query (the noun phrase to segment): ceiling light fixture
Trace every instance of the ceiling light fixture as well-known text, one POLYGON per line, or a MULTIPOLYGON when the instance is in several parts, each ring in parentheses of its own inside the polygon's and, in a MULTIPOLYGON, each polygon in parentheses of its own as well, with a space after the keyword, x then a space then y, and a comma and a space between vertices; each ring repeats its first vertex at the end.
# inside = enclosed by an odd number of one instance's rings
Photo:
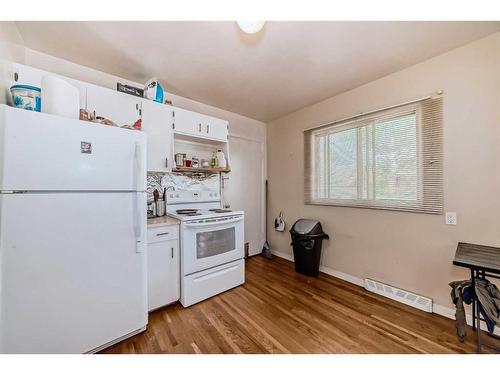
POLYGON ((236 21, 241 30, 245 32, 245 33, 252 34, 259 32, 263 27, 266 21, 236 21))

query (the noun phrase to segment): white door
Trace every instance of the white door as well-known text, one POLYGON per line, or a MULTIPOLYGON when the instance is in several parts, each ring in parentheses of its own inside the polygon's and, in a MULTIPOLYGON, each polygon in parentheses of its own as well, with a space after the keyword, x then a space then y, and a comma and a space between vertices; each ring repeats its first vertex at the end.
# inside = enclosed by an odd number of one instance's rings
POLYGON ((148 310, 150 311, 174 302, 180 298, 180 272, 178 239, 173 240, 148 243, 148 310))
POLYGON ((191 111, 186 110, 179 108, 173 108, 174 132, 189 135, 199 136, 202 132, 202 125, 200 120, 196 113, 191 111))
POLYGON ((143 100, 142 109, 142 126, 148 137, 147 167, 147 171, 168 172, 172 170, 173 158, 173 145, 172 114, 173 112, 172 107, 149 100, 143 100))
POLYGON ((127 125, 131 125, 140 118, 140 111, 142 102, 142 98, 137 97, 109 89, 94 85, 88 83, 87 90, 87 109, 92 112, 95 112, 96 116, 100 116, 108 119, 120 126, 127 125))
POLYGON ((210 138, 223 141, 223 142, 227 142, 228 132, 228 123, 227 121, 211 117, 209 118, 205 127, 206 129, 207 136, 210 138))
POLYGON ((145 250, 146 234, 137 232, 137 218, 145 224, 145 193, 73 193, 1 194, 0 229, 0 247, 2 283, 0 293, 0 353, 84 353, 147 326, 147 283, 145 250), (142 242, 136 243, 137 234, 142 242), (139 202, 139 211, 134 207, 139 202))
POLYGON ((186 110, 178 108, 174 108, 174 132, 177 133, 226 142, 228 134, 228 122, 214 117, 186 110))
POLYGON ((4 134, 0 148, 3 153, 3 168, 0 175, 0 190, 41 190, 45 191, 84 190, 145 191, 146 169, 146 137, 143 132, 112 127, 30 111, 0 105, 0 122, 4 134))
POLYGON ((245 213, 245 242, 249 242, 249 255, 254 255, 260 253, 265 240, 265 175, 264 144, 261 142, 235 137, 229 137, 231 172, 224 176, 223 204, 229 204, 233 210, 243 210, 245 213))

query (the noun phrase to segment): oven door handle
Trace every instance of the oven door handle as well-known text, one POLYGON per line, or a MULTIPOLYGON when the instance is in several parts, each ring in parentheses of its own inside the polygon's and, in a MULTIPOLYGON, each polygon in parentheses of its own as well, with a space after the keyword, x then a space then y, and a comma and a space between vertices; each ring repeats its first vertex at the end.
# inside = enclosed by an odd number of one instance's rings
POLYGON ((190 223, 188 222, 183 224, 187 227, 203 227, 219 225, 223 225, 243 221, 243 216, 239 218, 226 220, 215 221, 196 223, 190 223))

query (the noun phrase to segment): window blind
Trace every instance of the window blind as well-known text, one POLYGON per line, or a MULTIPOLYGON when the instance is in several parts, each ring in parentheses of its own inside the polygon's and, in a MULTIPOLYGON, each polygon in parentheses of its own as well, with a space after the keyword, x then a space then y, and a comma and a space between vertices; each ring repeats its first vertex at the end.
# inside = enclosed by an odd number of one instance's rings
POLYGON ((443 213, 442 162, 442 98, 438 97, 398 106, 304 131, 305 167, 304 182, 305 204, 312 204, 345 206, 388 209, 432 213, 443 213))

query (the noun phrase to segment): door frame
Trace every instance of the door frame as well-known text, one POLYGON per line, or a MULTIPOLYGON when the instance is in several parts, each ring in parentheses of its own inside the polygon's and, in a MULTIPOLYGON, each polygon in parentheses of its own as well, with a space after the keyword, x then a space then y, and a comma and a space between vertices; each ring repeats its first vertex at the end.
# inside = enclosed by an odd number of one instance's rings
MULTIPOLYGON (((250 137, 228 134, 228 143, 233 139, 237 139, 256 143, 260 145, 261 153, 261 168, 262 172, 261 177, 261 217, 260 230, 261 236, 263 240, 261 246, 263 246, 265 241, 267 240, 266 236, 266 232, 265 223, 267 214, 266 209, 266 191, 265 187, 267 176, 267 155, 266 140, 261 140, 250 137)), ((254 254, 248 256, 252 256, 260 254, 260 251, 254 254)))

